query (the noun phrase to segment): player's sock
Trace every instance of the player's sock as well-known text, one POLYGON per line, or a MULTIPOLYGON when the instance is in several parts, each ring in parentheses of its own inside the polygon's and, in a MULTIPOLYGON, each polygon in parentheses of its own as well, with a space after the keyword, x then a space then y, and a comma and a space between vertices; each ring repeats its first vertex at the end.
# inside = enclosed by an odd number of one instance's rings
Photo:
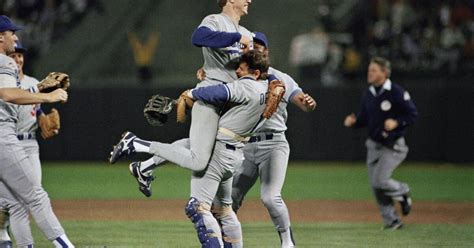
POLYGON ((149 148, 151 144, 151 142, 147 141, 137 138, 136 137, 133 141, 133 145, 135 149, 136 152, 143 152, 147 153, 149 152, 149 148))
POLYGON ((150 158, 150 159, 140 162, 140 172, 145 175, 150 177, 153 172, 153 168, 155 167, 155 164, 154 157, 150 158))
POLYGON ((287 231, 281 232, 279 232, 280 237, 281 241, 282 247, 288 248, 291 247, 295 247, 295 245, 291 228, 289 228, 285 230, 287 231))
POLYGON ((64 234, 53 240, 53 244, 54 244, 56 248, 73 248, 75 247, 71 242, 66 235, 67 234, 64 234))

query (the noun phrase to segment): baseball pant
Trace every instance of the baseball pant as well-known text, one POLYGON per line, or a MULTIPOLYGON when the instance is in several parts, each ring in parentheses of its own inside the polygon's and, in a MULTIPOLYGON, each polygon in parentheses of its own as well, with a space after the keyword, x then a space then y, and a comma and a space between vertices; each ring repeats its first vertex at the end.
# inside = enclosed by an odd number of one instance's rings
MULTIPOLYGON (((289 211, 281 196, 281 191, 283 187, 285 179, 289 156, 290 149, 284 133, 276 133, 271 140, 266 140, 253 143, 248 143, 244 148, 244 160, 241 167, 237 171, 234 176, 233 188, 232 192, 233 206, 235 210, 239 209, 245 196, 254 184, 260 175, 261 186, 260 193, 262 202, 267 209, 274 224, 278 232, 280 233, 289 231, 290 225, 289 211)), ((259 134, 264 136, 266 134, 259 134)))
MULTIPOLYGON (((203 173, 199 172, 192 173, 190 188, 190 196, 196 198, 199 202, 220 207, 229 207, 233 204, 231 196, 233 175, 236 169, 241 165, 243 156, 242 149, 234 148, 230 147, 224 143, 217 141, 208 167, 203 173)), ((232 211, 221 224, 223 230, 229 230, 225 234, 228 238, 235 241, 231 247, 242 247, 242 235, 241 226, 234 212, 232 211)), ((210 213, 204 214, 204 223, 212 229, 221 231, 219 224, 214 216, 210 213)))
MULTIPOLYGON (((30 227, 29 214, 28 208, 14 196, 6 186, 0 181, 0 194, 4 200, 5 205, 3 206, 9 210, 10 218, 10 226, 12 233, 16 241, 18 247, 25 247, 34 243, 30 227)), ((41 167, 39 155, 39 147, 37 142, 34 138, 29 140, 24 140, 19 142, 24 148, 29 160, 32 165, 29 169, 32 173, 34 184, 41 187, 41 167)))
POLYGON ((399 217, 396 212, 392 198, 392 197, 399 196, 409 193, 409 188, 407 184, 398 181, 391 178, 394 170, 397 168, 406 157, 408 152, 408 148, 403 137, 396 141, 393 148, 387 147, 370 139, 366 139, 367 155, 367 161, 369 181, 372 188, 382 216, 386 225, 389 225, 400 218, 399 217))
POLYGON ((195 171, 203 171, 206 167, 209 161, 214 145, 217 132, 217 128, 219 116, 215 107, 199 101, 194 103, 192 110, 192 119, 189 136, 189 149, 185 142, 180 142, 169 144, 157 142, 152 142, 150 148, 150 152, 162 158, 179 165, 180 166, 195 171))
MULTIPOLYGON (((6 134, 2 133, 0 142, 0 161, 3 161, 0 165, 0 179, 15 197, 26 205, 36 222, 38 226, 48 240, 54 240, 65 233, 57 218, 53 212, 48 194, 44 190, 41 185, 37 185, 37 180, 30 169, 34 166, 31 162, 23 147, 18 143, 20 142, 17 138, 15 134, 6 134)), ((0 195, 1 198, 5 195, 0 195)))

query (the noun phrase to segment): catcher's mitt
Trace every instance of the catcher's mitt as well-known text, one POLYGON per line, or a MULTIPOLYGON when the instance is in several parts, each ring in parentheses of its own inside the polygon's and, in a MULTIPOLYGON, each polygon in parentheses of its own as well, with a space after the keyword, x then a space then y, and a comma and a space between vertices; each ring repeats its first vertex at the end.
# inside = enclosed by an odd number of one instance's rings
POLYGON ((54 108, 52 108, 50 113, 45 115, 40 115, 38 118, 38 123, 41 130, 41 135, 43 139, 47 139, 52 137, 55 135, 57 135, 60 128, 60 119, 59 112, 54 108))
POLYGON ((263 113, 263 117, 267 119, 268 119, 277 111, 278 105, 282 99, 285 93, 285 87, 283 83, 279 80, 273 80, 268 84, 268 88, 267 95, 265 103, 266 105, 263 113))
POLYGON ((40 92, 44 93, 48 93, 53 91, 59 88, 66 90, 69 88, 70 84, 69 76, 67 74, 59 72, 50 72, 47 77, 42 80, 37 86, 40 92))
POLYGON ((144 115, 149 124, 153 126, 161 126, 165 124, 167 120, 168 116, 167 116, 172 110, 174 105, 176 104, 176 100, 157 94, 151 97, 148 101, 144 109, 144 115))
POLYGON ((184 123, 186 120, 186 109, 191 109, 194 103, 194 100, 188 96, 188 94, 189 90, 187 90, 182 93, 181 94, 177 101, 177 122, 180 123, 184 123))

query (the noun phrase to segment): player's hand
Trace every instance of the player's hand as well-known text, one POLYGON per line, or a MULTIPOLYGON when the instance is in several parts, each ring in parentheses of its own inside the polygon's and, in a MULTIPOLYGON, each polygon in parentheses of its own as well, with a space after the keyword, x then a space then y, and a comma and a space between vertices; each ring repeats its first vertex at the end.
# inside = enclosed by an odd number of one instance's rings
POLYGON ((386 119, 384 123, 384 129, 387 131, 391 131, 397 128, 398 126, 398 121, 394 119, 388 118, 390 119, 386 119))
POLYGON ((252 41, 251 39, 243 35, 242 36, 239 42, 240 43, 242 48, 242 52, 244 53, 250 50, 250 45, 252 41))
POLYGON ((306 94, 301 95, 303 105, 307 107, 307 109, 311 111, 315 109, 317 105, 316 101, 309 95, 305 93, 306 94))
POLYGON ((199 81, 203 81, 204 80, 206 76, 205 72, 203 68, 199 68, 196 73, 196 76, 199 81))
POLYGON ((49 93, 47 93, 49 97, 48 98, 48 102, 50 103, 59 102, 59 101, 64 103, 65 102, 68 100, 68 94, 65 90, 61 89, 57 89, 49 93))
POLYGON ((352 127, 356 122, 356 115, 353 113, 349 114, 351 115, 346 116, 345 120, 344 121, 344 126, 348 127, 352 127))

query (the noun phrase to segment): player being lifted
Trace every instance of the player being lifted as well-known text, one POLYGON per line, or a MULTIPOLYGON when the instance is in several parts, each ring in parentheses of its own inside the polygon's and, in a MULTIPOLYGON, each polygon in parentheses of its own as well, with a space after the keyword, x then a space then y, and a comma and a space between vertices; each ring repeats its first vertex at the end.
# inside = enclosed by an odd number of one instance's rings
MULTIPOLYGON (((264 81, 269 65, 267 57, 263 53, 256 51, 251 51, 242 55, 237 72, 239 79, 230 83, 196 88, 186 92, 186 96, 193 100, 197 100, 218 106, 231 103, 233 107, 229 108, 218 120, 218 132, 214 138, 215 144, 213 148, 213 153, 206 169, 200 173, 194 173, 191 179, 191 190, 190 199, 185 208, 186 214, 195 225, 198 236, 203 247, 221 247, 226 243, 232 247, 242 247, 242 233, 240 223, 231 207, 232 202, 231 195, 233 175, 236 169, 242 162, 244 143, 248 138, 264 121, 265 98, 268 88, 268 82, 264 81), (216 219, 217 217, 222 225, 222 231, 216 219)), ((138 152, 143 152, 159 156, 177 164, 183 163, 181 151, 186 148, 177 149, 177 144, 169 144, 147 141, 139 138, 130 132, 126 132, 123 137, 113 150, 110 160, 113 164, 121 157, 138 152)))

